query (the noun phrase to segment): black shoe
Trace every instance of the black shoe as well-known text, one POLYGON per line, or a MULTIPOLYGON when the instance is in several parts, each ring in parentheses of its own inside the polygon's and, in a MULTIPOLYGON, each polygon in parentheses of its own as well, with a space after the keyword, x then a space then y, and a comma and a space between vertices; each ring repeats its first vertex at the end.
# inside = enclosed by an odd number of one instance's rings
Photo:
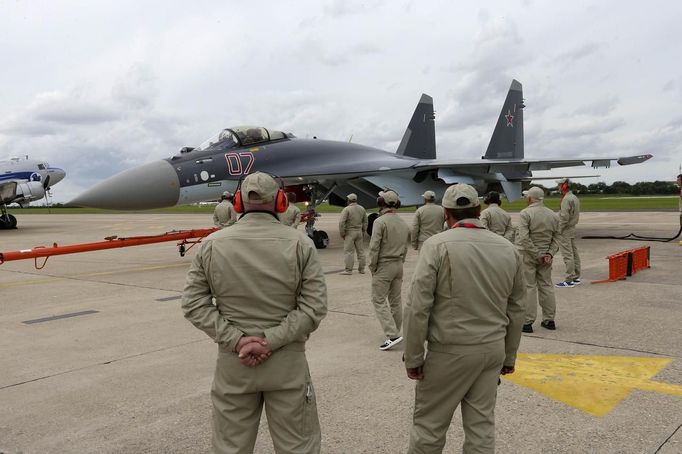
POLYGON ((556 330, 556 326, 554 321, 552 320, 546 320, 541 322, 541 326, 546 329, 551 330, 556 330))
POLYGON ((533 330, 532 323, 528 323, 523 325, 522 330, 523 333, 533 333, 533 330))

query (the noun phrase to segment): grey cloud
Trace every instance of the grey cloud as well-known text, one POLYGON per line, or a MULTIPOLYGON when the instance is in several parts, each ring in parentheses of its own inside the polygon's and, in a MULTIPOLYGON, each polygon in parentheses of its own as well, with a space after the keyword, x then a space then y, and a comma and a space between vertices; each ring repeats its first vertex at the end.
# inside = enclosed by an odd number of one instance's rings
POLYGON ((573 140, 587 136, 596 136, 609 133, 626 124, 622 118, 606 118, 604 119, 592 119, 588 121, 574 122, 570 122, 570 120, 559 120, 554 123, 559 123, 562 121, 565 123, 555 128, 549 128, 537 132, 539 138, 544 141, 565 140, 573 140))
POLYGON ((608 115, 617 107, 620 102, 619 96, 612 96, 591 102, 580 107, 573 112, 573 115, 602 116, 608 115))
POLYGON ((88 126, 115 121, 120 115, 113 109, 101 102, 85 99, 83 94, 78 92, 48 92, 38 94, 28 106, 0 124, 0 131, 9 135, 36 135, 55 134, 58 130, 67 127, 88 126))
POLYGON ((555 60, 561 62, 569 64, 588 57, 596 53, 600 50, 602 46, 595 42, 589 42, 582 45, 569 50, 558 55, 555 60))
POLYGON ((361 57, 380 53, 381 51, 377 46, 369 42, 359 42, 347 45, 341 48, 332 48, 321 43, 313 39, 306 39, 295 52, 296 59, 306 62, 316 62, 326 66, 338 67, 344 65, 361 57))
POLYGON ((677 85, 675 80, 674 79, 670 79, 672 80, 667 81, 664 86, 663 85, 662 91, 666 92, 673 91, 675 90, 677 85))
POLYGON ((158 95, 158 80, 149 66, 139 63, 130 67, 126 74, 122 76, 112 88, 111 93, 113 99, 126 105, 133 108, 142 108, 150 106, 158 95))
POLYGON ((361 1, 353 0, 333 0, 331 3, 324 7, 324 13, 329 16, 336 17, 358 14, 363 14, 371 10, 375 9, 383 4, 383 1, 379 0, 365 0, 361 1))

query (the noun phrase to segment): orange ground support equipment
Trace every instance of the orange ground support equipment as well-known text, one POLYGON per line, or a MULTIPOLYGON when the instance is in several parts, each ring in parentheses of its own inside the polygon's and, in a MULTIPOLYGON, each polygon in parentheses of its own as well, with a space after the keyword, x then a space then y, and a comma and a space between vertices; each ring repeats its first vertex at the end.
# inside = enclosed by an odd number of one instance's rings
POLYGON ((609 275, 608 279, 602 280, 592 281, 593 284, 599 283, 614 282, 620 280, 624 280, 641 269, 650 268, 650 246, 645 246, 619 252, 615 254, 606 257, 609 261, 609 275))
POLYGON ((631 274, 627 274, 629 276, 643 269, 650 268, 650 247, 648 246, 636 248, 631 250, 632 260, 631 274))
POLYGON ((55 242, 52 247, 39 246, 29 249, 0 253, 0 264, 15 260, 34 259, 36 269, 42 269, 50 256, 87 252, 106 249, 118 248, 172 241, 178 241, 177 245, 181 256, 194 245, 201 242, 201 239, 219 229, 216 228, 185 230, 168 232, 158 235, 119 238, 115 236, 105 238, 105 241, 92 243, 88 243, 60 246, 55 242), (38 259, 42 258, 46 259, 39 266, 38 259))

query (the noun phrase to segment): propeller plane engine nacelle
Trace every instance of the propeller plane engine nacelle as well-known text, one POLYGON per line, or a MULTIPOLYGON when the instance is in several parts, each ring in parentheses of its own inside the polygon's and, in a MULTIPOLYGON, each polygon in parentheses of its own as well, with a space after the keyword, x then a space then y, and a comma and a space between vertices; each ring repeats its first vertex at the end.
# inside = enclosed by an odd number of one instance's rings
POLYGON ((42 181, 28 181, 24 182, 17 183, 17 189, 16 187, 17 194, 22 193, 25 200, 39 200, 45 196, 45 188, 42 181))

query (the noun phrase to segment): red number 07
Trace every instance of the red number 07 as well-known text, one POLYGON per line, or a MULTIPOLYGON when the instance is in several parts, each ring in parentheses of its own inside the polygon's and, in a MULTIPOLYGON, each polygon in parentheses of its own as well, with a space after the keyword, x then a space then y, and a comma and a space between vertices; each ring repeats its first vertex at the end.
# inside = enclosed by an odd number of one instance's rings
POLYGON ((252 152, 239 152, 241 153, 232 152, 225 154, 229 175, 236 176, 248 174, 251 170, 255 160, 254 156, 252 152))

